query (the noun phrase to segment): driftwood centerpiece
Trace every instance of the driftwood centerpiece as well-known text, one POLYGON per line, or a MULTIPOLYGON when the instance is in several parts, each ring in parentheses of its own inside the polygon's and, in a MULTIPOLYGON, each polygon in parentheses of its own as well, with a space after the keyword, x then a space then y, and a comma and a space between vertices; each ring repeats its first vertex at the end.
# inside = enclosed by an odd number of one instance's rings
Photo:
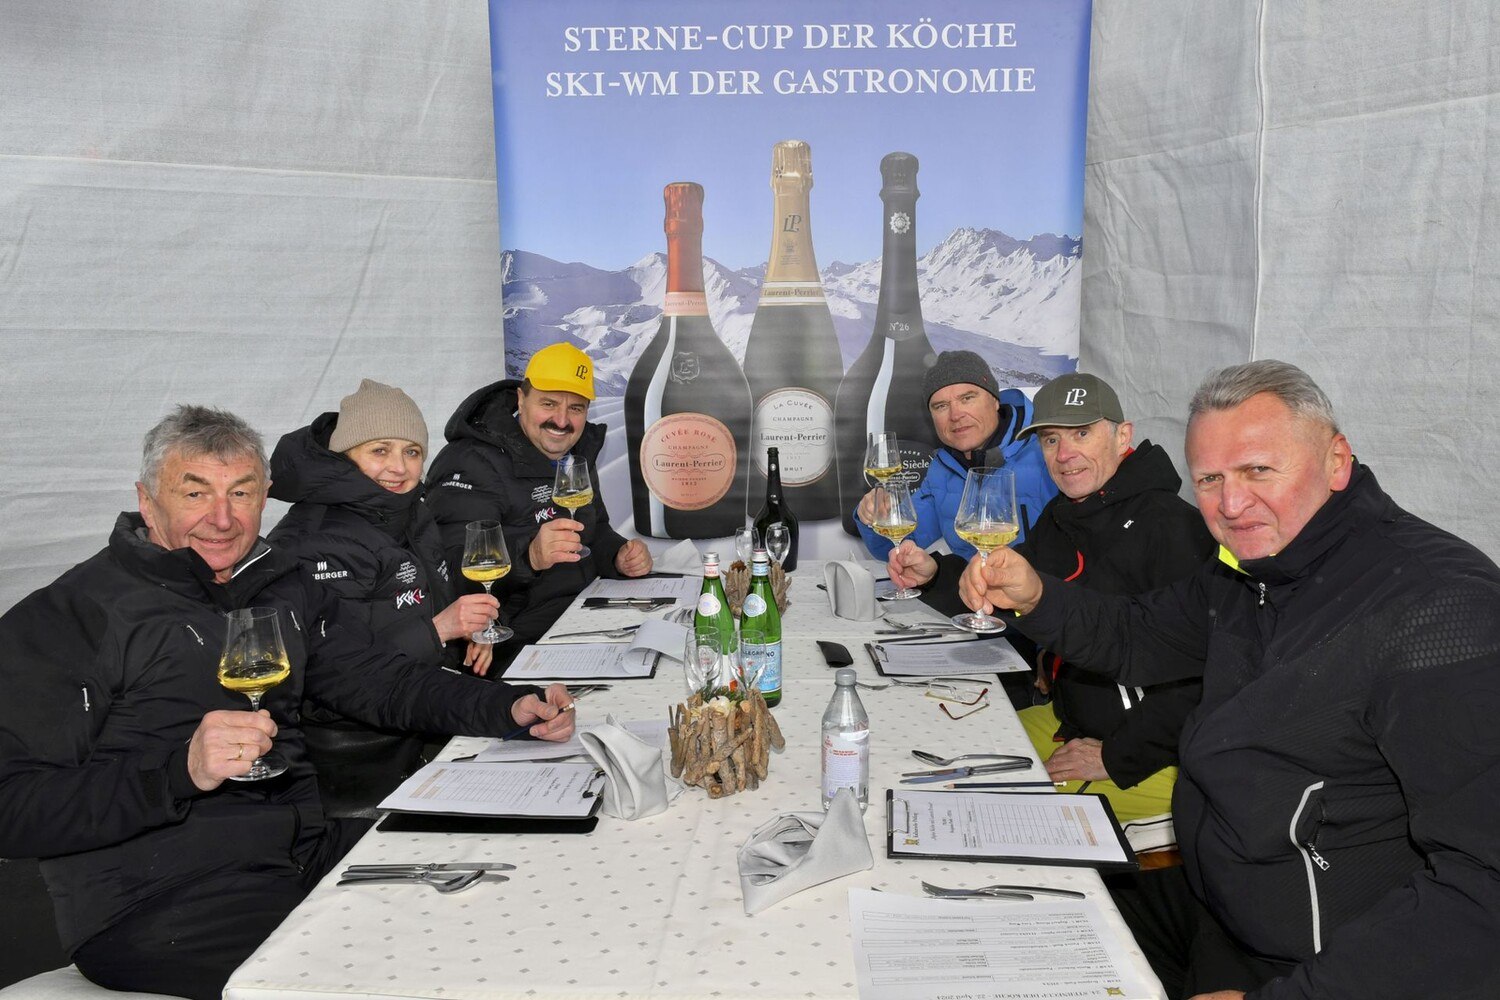
POLYGON ((687 784, 705 788, 710 798, 719 798, 757 787, 768 775, 769 751, 784 749, 784 738, 759 691, 743 695, 741 689, 719 694, 705 701, 703 692, 695 692, 686 701, 669 710, 669 733, 672 775, 687 784))
MULTIPOLYGON (((724 573, 724 586, 732 614, 737 617, 741 614, 742 605, 749 588, 750 578, 750 570, 743 561, 735 560, 724 573)), ((788 595, 789 578, 783 569, 781 563, 773 561, 770 566, 769 575, 773 593, 780 613, 784 614, 788 605, 788 595)))

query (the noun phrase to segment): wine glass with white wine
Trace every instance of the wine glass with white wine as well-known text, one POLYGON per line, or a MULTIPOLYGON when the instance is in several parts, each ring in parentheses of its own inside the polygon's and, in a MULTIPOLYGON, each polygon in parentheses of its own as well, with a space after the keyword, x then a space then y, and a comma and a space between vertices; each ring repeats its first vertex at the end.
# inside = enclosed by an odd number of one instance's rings
POLYGON ((894 433, 887 432, 873 433, 868 434, 867 447, 864 464, 864 473, 870 479, 879 484, 885 484, 902 470, 902 461, 898 439, 894 433))
MULTIPOLYGON (((493 584, 510 572, 511 563, 500 522, 495 520, 481 520, 467 523, 465 527, 465 544, 460 571, 465 578, 480 583, 489 595, 493 584)), ((495 644, 509 639, 515 634, 511 628, 499 626, 496 619, 486 629, 471 634, 470 639, 477 644, 495 644)))
MULTIPOLYGON (((229 612, 225 644, 218 669, 218 681, 224 688, 246 695, 253 711, 259 711, 263 694, 290 676, 290 663, 281 635, 277 610, 269 607, 250 607, 229 612)), ((232 780, 256 781, 277 776, 286 771, 289 763, 278 753, 272 751, 255 759, 247 774, 230 776, 232 780)))
MULTIPOLYGON (((956 533, 976 548, 983 564, 990 553, 1014 540, 1019 532, 1016 501, 1014 471, 1005 468, 977 467, 968 471, 955 522, 956 533)), ((1003 631, 1006 625, 998 619, 981 613, 972 612, 954 616, 951 620, 958 626, 975 632, 992 633, 1003 631)))
MULTIPOLYGON (((876 487, 874 494, 874 518, 871 527, 876 533, 890 540, 894 546, 899 546, 904 539, 915 531, 917 526, 917 518, 908 483, 898 478, 893 478, 876 487)), ((919 597, 921 592, 914 588, 901 587, 884 596, 888 599, 906 599, 919 597)))
MULTIPOLYGON (((576 521, 576 511, 593 502, 595 494, 587 461, 570 454, 557 461, 552 496, 554 502, 568 510, 576 521)), ((590 555, 590 548, 583 544, 578 551, 580 559, 590 555)))

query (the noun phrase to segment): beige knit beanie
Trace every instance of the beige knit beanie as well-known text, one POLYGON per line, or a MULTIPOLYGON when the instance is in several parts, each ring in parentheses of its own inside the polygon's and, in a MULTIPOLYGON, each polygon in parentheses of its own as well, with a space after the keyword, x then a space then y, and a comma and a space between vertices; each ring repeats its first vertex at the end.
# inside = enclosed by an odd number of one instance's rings
POLYGON ((400 389, 364 378, 356 391, 341 400, 337 423, 330 439, 329 449, 336 452, 345 452, 371 440, 396 439, 410 441, 420 445, 425 455, 427 449, 428 431, 421 413, 415 402, 400 389))

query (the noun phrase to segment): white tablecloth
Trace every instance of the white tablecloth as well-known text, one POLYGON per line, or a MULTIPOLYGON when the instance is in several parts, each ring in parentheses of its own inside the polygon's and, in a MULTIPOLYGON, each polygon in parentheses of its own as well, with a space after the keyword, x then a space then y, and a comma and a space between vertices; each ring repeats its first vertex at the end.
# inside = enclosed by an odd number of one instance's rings
MULTIPOLYGON (((448 897, 422 886, 337 887, 332 873, 232 977, 225 994, 233 1000, 329 997, 597 998, 602 997, 853 998, 857 992, 848 927, 847 890, 859 886, 920 895, 919 879, 968 887, 1002 881, 1080 888, 1100 903, 1124 940, 1130 938, 1095 872, 1085 869, 886 859, 884 794, 902 771, 920 769, 908 752, 920 748, 947 755, 986 750, 1031 753, 1018 720, 997 688, 986 711, 952 722, 920 688, 859 689, 872 723, 872 785, 866 828, 877 860, 874 869, 803 892, 751 918, 744 915, 735 860, 737 849, 755 827, 778 812, 819 807, 819 719, 835 686, 813 640, 828 637, 850 645, 862 681, 881 681, 858 647, 876 625, 832 620, 815 563, 796 573, 786 620, 784 700, 774 712, 788 740, 760 789, 715 801, 690 788, 663 814, 632 822, 603 817, 590 835, 369 834, 356 847, 347 861, 492 860, 517 864, 507 884, 484 884, 448 897)), ((620 682, 579 702, 580 718, 660 719, 684 692, 679 667, 664 659, 654 680, 620 682)), ((584 611, 575 605, 554 628, 558 633, 640 620, 637 611, 584 611)), ((916 602, 901 602, 893 616, 909 620, 929 613, 916 602)), ((475 752, 483 740, 455 740, 447 754, 475 752)), ((1046 779, 1042 768, 1003 776, 1005 780, 1046 779)), ((1132 948, 1138 976, 1155 985, 1144 959, 1132 948)))

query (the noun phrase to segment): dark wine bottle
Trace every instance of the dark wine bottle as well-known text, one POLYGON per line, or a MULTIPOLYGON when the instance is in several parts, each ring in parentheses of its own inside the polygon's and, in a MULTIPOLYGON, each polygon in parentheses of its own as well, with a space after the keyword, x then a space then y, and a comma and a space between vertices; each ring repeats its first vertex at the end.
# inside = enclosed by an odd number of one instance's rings
POLYGON ((755 405, 752 445, 756 466, 752 488, 763 485, 770 471, 762 461, 769 448, 781 449, 783 490, 807 520, 821 520, 839 516, 839 499, 834 428, 834 404, 843 369, 842 356, 814 256, 810 214, 810 191, 813 185, 810 148, 806 142, 791 139, 774 145, 771 181, 773 193, 773 231, 766 271, 746 348, 744 368, 755 405))
POLYGON ((712 328, 705 299, 702 260, 703 188, 694 182, 675 182, 664 188, 668 278, 660 329, 638 359, 626 386, 625 414, 636 532, 654 537, 707 538, 727 536, 743 525, 746 515, 750 458, 749 443, 752 412, 750 390, 741 367, 712 328))
POLYGON ((869 433, 894 432, 901 443, 903 476, 914 490, 925 476, 933 452, 939 445, 922 390, 924 373, 935 358, 922 318, 916 268, 916 212, 918 159, 909 153, 893 152, 882 158, 883 243, 881 280, 874 328, 869 343, 844 376, 836 398, 837 454, 843 528, 850 534, 857 534, 853 511, 871 486, 864 477, 863 462, 869 433))
POLYGON ((767 469, 765 501, 753 524, 761 543, 769 549, 766 529, 773 523, 780 522, 786 526, 789 537, 789 544, 785 557, 781 560, 784 571, 791 572, 796 568, 799 540, 798 522, 783 494, 778 448, 772 446, 768 451, 766 463, 767 469))

